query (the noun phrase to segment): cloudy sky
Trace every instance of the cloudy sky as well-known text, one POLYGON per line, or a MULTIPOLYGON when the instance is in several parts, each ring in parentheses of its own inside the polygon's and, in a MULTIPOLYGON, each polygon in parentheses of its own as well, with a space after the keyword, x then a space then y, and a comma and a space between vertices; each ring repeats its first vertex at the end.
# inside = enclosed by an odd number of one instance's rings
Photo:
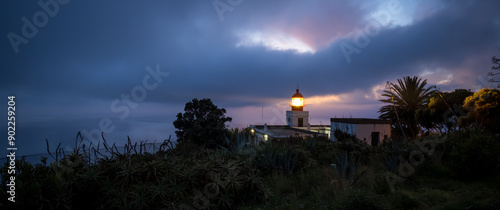
MULTIPOLYGON (((226 0, 204 1, 197 0, 107 1, 42 0, 38 1, 5 1, 0 9, 2 38, 0 43, 1 63, 0 94, 4 99, 4 111, 0 113, 1 119, 6 119, 7 96, 16 95, 16 141, 19 154, 45 153, 45 138, 55 147, 60 141, 63 148, 73 148, 76 134, 80 131, 94 137, 103 130, 108 141, 124 144, 128 135, 133 140, 161 141, 171 135, 175 138, 173 122, 177 113, 183 111, 184 104, 194 98, 211 98, 217 106, 226 108, 229 116, 234 118, 231 127, 244 127, 250 124, 285 124, 285 111, 289 109, 289 100, 299 85, 313 124, 329 124, 330 117, 378 117, 377 111, 382 104, 378 100, 386 82, 406 76, 420 76, 444 91, 459 88, 475 90, 488 86, 486 75, 491 68, 491 57, 500 55, 500 1, 467 1, 425 0, 421 1, 301 0, 226 0)), ((6 136, 6 129, 1 129, 1 136, 6 136)))

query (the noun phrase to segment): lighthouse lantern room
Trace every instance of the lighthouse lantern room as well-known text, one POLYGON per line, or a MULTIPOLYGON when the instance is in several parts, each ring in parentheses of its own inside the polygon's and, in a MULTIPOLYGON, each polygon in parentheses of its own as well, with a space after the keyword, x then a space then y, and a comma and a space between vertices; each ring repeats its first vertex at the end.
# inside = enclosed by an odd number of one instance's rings
POLYGON ((304 100, 303 96, 300 92, 299 94, 299 89, 296 89, 296 93, 292 96, 290 104, 291 108, 291 111, 286 111, 286 117, 287 125, 291 127, 307 127, 309 124, 308 120, 309 118, 309 112, 307 111, 303 111, 304 104, 304 100))

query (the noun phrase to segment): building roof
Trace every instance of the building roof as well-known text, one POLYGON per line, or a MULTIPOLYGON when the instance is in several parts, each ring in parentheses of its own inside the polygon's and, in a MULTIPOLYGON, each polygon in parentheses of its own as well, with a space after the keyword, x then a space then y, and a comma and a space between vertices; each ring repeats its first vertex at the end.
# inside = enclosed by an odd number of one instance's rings
POLYGON ((324 134, 300 129, 287 126, 288 125, 267 125, 267 131, 265 130, 265 126, 263 125, 251 125, 250 127, 256 130, 257 132, 267 134, 273 137, 274 138, 287 138, 293 136, 301 136, 301 137, 305 136, 322 135, 326 135, 324 134))
POLYGON ((299 89, 296 89, 296 93, 291 97, 293 98, 298 97, 303 98, 303 96, 300 92, 299 94, 299 89))
MULTIPOLYGON (((310 125, 310 127, 330 127, 330 125, 310 125)), ((306 126, 305 125, 305 127, 306 127, 306 126)))
POLYGON ((391 120, 372 119, 370 118, 331 118, 330 121, 333 122, 343 123, 356 124, 391 124, 391 120))

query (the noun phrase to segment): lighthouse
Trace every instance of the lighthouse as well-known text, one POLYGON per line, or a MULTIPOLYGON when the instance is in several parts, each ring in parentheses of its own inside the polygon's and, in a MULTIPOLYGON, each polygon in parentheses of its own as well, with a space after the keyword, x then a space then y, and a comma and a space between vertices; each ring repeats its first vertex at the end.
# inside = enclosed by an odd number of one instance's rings
POLYGON ((303 95, 299 92, 299 89, 296 89, 296 93, 291 97, 290 107, 291 105, 291 111, 286 111, 286 121, 288 126, 293 127, 307 127, 309 124, 308 120, 309 118, 309 112, 307 111, 303 111, 304 105, 304 99, 303 95))
POLYGON ((340 141, 334 134, 339 131, 345 132, 346 128, 349 128, 348 133, 354 136, 372 146, 380 145, 384 141, 391 138, 391 120, 385 120, 365 118, 330 118, 330 125, 324 125, 320 123, 319 125, 311 125, 309 121, 309 111, 304 111, 305 102, 304 97, 297 88, 296 91, 292 96, 290 102, 291 111, 286 111, 286 125, 270 125, 266 124, 260 125, 248 125, 251 129, 252 134, 256 139, 256 141, 267 141, 273 139, 290 139, 290 137, 301 137, 305 139, 309 137, 325 137, 333 141, 340 141))

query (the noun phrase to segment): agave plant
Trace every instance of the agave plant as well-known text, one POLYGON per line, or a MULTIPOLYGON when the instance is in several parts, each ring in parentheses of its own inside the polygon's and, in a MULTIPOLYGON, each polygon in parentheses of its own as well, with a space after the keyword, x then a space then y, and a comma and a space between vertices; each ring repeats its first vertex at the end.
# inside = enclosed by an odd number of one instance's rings
POLYGON ((153 199, 164 200, 166 199, 169 194, 168 190, 168 181, 166 178, 162 178, 158 183, 151 185, 150 186, 149 190, 153 198, 153 199))
POLYGON ((298 156, 296 155, 292 156, 292 151, 291 149, 287 149, 287 150, 280 153, 278 159, 281 165, 283 173, 286 175, 290 175, 293 171, 297 162, 298 156))
POLYGON ((227 185, 228 185, 227 178, 222 175, 221 173, 211 172, 209 176, 210 176, 211 183, 214 184, 212 185, 218 189, 218 191, 222 191, 219 189, 224 189, 224 191, 227 185))
POLYGON ((168 194, 174 201, 179 200, 180 200, 188 194, 188 187, 186 182, 178 179, 176 178, 171 178, 167 181, 169 182, 167 189, 168 194))
POLYGON ((201 186, 202 184, 202 180, 200 179, 201 173, 199 169, 195 167, 187 167, 180 171, 179 175, 185 182, 189 183, 189 185, 194 187, 201 186))
POLYGON ((102 171, 99 167, 95 166, 87 166, 81 173, 77 175, 79 178, 83 179, 86 183, 87 184, 93 185, 95 184, 97 185, 102 183, 104 177, 102 171))
POLYGON ((244 186, 245 180, 247 180, 247 177, 244 175, 239 173, 239 171, 231 171, 226 178, 227 187, 226 187, 228 192, 233 193, 237 193, 241 191, 239 190, 242 190, 244 186))
POLYGON ((399 155, 397 154, 391 153, 393 154, 388 154, 387 157, 386 161, 386 165, 389 171, 393 171, 397 169, 398 167, 398 161, 399 155))
POLYGON ((119 207, 117 206, 123 207, 129 205, 128 200, 129 202, 129 192, 125 190, 118 190, 117 187, 116 187, 110 183, 110 185, 108 187, 106 195, 107 199, 105 200, 107 205, 106 206, 110 208, 115 207, 119 207))
POLYGON ((335 152, 336 164, 332 164, 332 166, 336 169, 337 173, 342 180, 343 178, 352 180, 357 170, 359 160, 355 154, 348 154, 347 151, 343 151, 341 156, 340 159, 336 153, 335 152))
POLYGON ((307 139, 306 139, 302 141, 304 146, 310 151, 312 152, 316 151, 316 149, 317 141, 315 139, 309 138, 307 139))
POLYGON ((149 204, 153 204, 152 200, 152 196, 149 192, 148 186, 145 184, 137 184, 132 186, 131 198, 134 209, 151 209, 151 205, 149 204))
POLYGON ((254 171, 249 171, 251 172, 247 174, 247 179, 248 185, 250 188, 251 189, 256 189, 260 186, 262 185, 262 178, 255 173, 254 171))
POLYGON ((235 160, 230 160, 226 161, 218 161, 218 167, 226 174, 228 174, 232 172, 237 170, 238 166, 239 163, 235 160))
POLYGON ((146 180, 152 180, 159 181, 159 174, 162 169, 164 169, 164 165, 163 162, 155 159, 150 161, 149 161, 144 164, 146 172, 146 180))
POLYGON ((234 207, 234 202, 232 198, 233 196, 231 194, 227 193, 221 193, 221 194, 217 203, 219 207, 221 207, 225 209, 233 209, 234 207))
POLYGON ((247 148, 251 145, 250 141, 245 133, 246 132, 239 131, 235 130, 237 131, 234 131, 234 139, 231 139, 225 136, 224 138, 225 140, 225 146, 219 146, 220 148, 233 154, 237 154, 247 148))
POLYGON ((272 143, 267 143, 263 144, 262 148, 256 158, 257 166, 266 170, 272 170, 277 168, 277 162, 278 154, 276 153, 272 143))
POLYGON ((294 169, 298 159, 298 155, 294 154, 291 149, 280 148, 275 146, 271 143, 267 143, 263 145, 262 151, 260 150, 259 154, 256 158, 257 166, 266 170, 279 171, 287 175, 290 175, 294 169))
POLYGON ((195 189, 193 192, 192 200, 192 204, 195 208, 200 209, 208 209, 210 206, 210 202, 208 198, 201 192, 199 190, 195 189))
POLYGON ((129 184, 136 183, 140 178, 141 167, 140 164, 133 161, 128 161, 128 162, 124 164, 119 167, 119 171, 117 173, 117 183, 123 185, 121 186, 125 186, 129 184))

